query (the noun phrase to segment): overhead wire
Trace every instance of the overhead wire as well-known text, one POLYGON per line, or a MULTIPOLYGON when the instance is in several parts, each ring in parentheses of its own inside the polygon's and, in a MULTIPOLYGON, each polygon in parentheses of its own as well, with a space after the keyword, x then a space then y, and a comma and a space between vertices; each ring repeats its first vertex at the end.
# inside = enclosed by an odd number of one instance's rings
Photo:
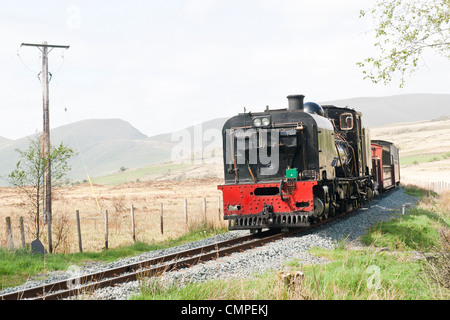
POLYGON ((2 88, 2 92, 8 92, 9 87, 17 82, 15 82, 15 81, 18 76, 25 70, 32 72, 34 75, 38 75, 38 73, 27 66, 18 52, 21 49, 19 48, 16 53, 11 56, 5 63, 0 70, 0 73, 4 74, 3 73, 3 72, 6 68, 10 66, 14 58, 18 57, 22 64, 23 68, 14 68, 16 69, 12 76, 11 77, 7 79, 7 83, 5 83, 5 85, 1 84, 2 88))
POLYGON ((6 69, 11 63, 14 58, 15 58, 16 54, 14 54, 10 56, 8 60, 8 58, 6 59, 4 64, 0 67, 0 73, 4 71, 4 69, 6 69))
POLYGON ((1 74, 6 68, 10 66, 14 58, 18 57, 22 64, 22 68, 15 68, 15 73, 8 79, 8 83, 3 86, 3 84, 1 84, 3 94, 0 98, 6 99, 1 103, 7 108, 11 108, 12 103, 9 101, 14 101, 14 103, 17 103, 17 97, 20 97, 21 103, 24 104, 30 104, 28 99, 30 95, 35 93, 34 88, 30 88, 30 86, 35 79, 31 78, 27 79, 22 82, 20 86, 16 86, 16 90, 10 91, 10 87, 16 84, 16 78, 25 70, 29 71, 36 75, 37 75, 37 72, 28 67, 26 63, 23 60, 19 52, 20 46, 15 53, 4 63, 0 70, 1 74), (15 98, 10 98, 13 96, 15 98))
POLYGON ((63 50, 61 54, 62 62, 60 66, 57 70, 58 71, 54 71, 53 74, 53 75, 59 73, 64 66, 65 62, 65 58, 64 56, 65 50, 68 50, 66 49, 64 50, 63 50))
MULTIPOLYGON (((72 132, 72 136, 73 136, 75 140, 76 146, 78 149, 83 166, 90 185, 92 193, 93 193, 99 212, 102 218, 103 219, 104 219, 98 197, 95 191, 95 188, 90 177, 85 161, 84 155, 80 147, 80 145, 78 137, 78 133, 74 127, 72 126, 71 128, 72 132)), ((68 109, 62 96, 61 91, 59 87, 58 81, 54 77, 54 83, 56 84, 57 90, 64 107, 64 111, 66 115, 67 121, 69 124, 73 124, 69 114, 68 109)))
POLYGON ((17 55, 19 58, 21 62, 25 68, 26 69, 31 72, 35 74, 36 75, 37 75, 41 72, 37 72, 31 69, 26 65, 21 56, 19 52, 21 48, 20 46, 17 51, 17 55))

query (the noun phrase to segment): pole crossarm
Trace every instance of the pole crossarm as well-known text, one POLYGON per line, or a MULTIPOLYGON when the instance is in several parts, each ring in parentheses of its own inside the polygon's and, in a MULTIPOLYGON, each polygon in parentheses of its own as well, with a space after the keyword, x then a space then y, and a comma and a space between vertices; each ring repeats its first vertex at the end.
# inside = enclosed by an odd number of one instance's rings
POLYGON ((45 47, 50 48, 48 47, 55 48, 62 48, 67 49, 71 46, 60 45, 56 45, 42 44, 34 44, 26 43, 22 43, 21 46, 28 46, 41 47, 45 47))

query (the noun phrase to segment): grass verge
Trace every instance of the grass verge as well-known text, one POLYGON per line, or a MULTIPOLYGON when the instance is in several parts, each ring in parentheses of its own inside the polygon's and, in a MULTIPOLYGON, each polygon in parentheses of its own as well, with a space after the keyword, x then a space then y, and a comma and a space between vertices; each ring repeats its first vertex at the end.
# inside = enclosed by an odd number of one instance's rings
POLYGON ((408 215, 402 216, 387 222, 378 223, 374 226, 370 228, 368 233, 361 238, 362 244, 371 245, 378 247, 386 247, 391 251, 401 250, 402 251, 428 251, 439 246, 440 237, 439 236, 439 230, 442 228, 449 228, 449 218, 429 211, 419 207, 410 209, 408 215))
POLYGON ((285 282, 278 277, 276 272, 267 272, 263 274, 256 274, 250 279, 239 278, 232 280, 213 280, 202 283, 196 282, 184 285, 178 284, 167 284, 159 278, 142 280, 141 293, 130 298, 136 300, 396 300, 400 300, 444 299, 450 297, 428 282, 424 280, 421 274, 422 261, 409 260, 408 255, 395 255, 370 249, 362 250, 352 250, 336 248, 335 250, 312 249, 311 254, 326 257, 330 262, 326 264, 316 265, 302 265, 296 261, 291 261, 284 269, 290 271, 299 270, 305 275, 302 282, 285 282))
POLYGON ((432 162, 449 159, 450 157, 450 152, 445 152, 447 153, 430 154, 426 154, 422 155, 423 154, 405 157, 401 157, 400 160, 400 164, 403 165, 415 165, 423 163, 432 162))

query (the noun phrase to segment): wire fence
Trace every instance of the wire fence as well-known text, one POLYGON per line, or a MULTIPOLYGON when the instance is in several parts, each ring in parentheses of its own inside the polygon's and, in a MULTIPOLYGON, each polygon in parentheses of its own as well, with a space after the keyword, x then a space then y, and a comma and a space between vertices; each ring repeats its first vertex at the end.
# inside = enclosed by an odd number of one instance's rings
MULTIPOLYGON (((52 229, 53 247, 58 246, 56 252, 71 253, 75 252, 108 250, 109 248, 132 244, 138 241, 148 243, 165 240, 188 232, 192 224, 194 227, 204 223, 218 227, 223 227, 224 221, 222 215, 221 196, 193 200, 187 199, 180 199, 179 203, 156 203, 152 206, 145 205, 131 206, 122 210, 104 210, 101 214, 76 210, 63 214, 54 212, 52 220, 52 229)), ((0 247, 11 249, 31 246, 31 242, 36 239, 36 223, 30 216, 7 216, 5 220, 0 221, 0 247)), ((47 249, 47 226, 40 222, 40 239, 47 249)))

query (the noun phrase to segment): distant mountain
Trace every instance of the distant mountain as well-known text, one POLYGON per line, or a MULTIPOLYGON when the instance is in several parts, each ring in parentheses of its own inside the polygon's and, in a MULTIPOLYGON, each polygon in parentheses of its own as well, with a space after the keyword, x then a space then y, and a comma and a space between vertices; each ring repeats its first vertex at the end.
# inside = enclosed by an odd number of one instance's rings
POLYGON ((330 104, 343 107, 347 106, 363 113, 363 124, 368 127, 379 126, 394 123, 419 121, 430 120, 441 116, 450 115, 450 94, 407 94, 403 95, 398 95, 383 97, 365 97, 319 102, 323 105, 330 104))
MULTIPOLYGON (((135 168, 171 160, 172 148, 181 142, 181 138, 190 137, 192 153, 211 142, 201 140, 199 146, 194 141, 195 131, 200 129, 201 138, 204 132, 213 128, 220 133, 226 118, 213 120, 173 133, 175 138, 181 137, 172 141, 172 133, 161 134, 151 137, 146 136, 127 122, 119 119, 108 119, 86 120, 59 127, 51 130, 51 145, 57 145, 61 142, 75 149, 79 154, 70 161, 72 169, 68 177, 75 180, 87 179, 87 175, 93 177, 118 172, 121 167, 135 168)), ((18 160, 16 149, 26 149, 30 136, 16 140, 0 139, 0 176, 4 177, 13 170, 18 160)), ((221 140, 214 141, 214 145, 221 145, 221 140)), ((0 185, 6 185, 6 181, 2 178, 0 185)))
MULTIPOLYGON (((150 137, 149 140, 160 143, 167 143, 173 146, 174 144, 178 143, 177 137, 182 136, 184 134, 188 134, 191 138, 190 143, 191 141, 192 146, 196 145, 200 146, 200 143, 198 143, 194 140, 199 138, 195 136, 200 133, 202 136, 202 148, 206 147, 210 143, 208 138, 212 132, 212 130, 218 130, 220 135, 224 124, 229 118, 218 118, 216 119, 210 120, 199 124, 190 126, 182 130, 150 137), (171 141, 173 137, 175 141, 171 141)), ((222 141, 220 139, 220 145, 222 145, 222 141)))
POLYGON ((0 137, 0 146, 7 143, 11 141, 12 140, 2 137, 0 137))

